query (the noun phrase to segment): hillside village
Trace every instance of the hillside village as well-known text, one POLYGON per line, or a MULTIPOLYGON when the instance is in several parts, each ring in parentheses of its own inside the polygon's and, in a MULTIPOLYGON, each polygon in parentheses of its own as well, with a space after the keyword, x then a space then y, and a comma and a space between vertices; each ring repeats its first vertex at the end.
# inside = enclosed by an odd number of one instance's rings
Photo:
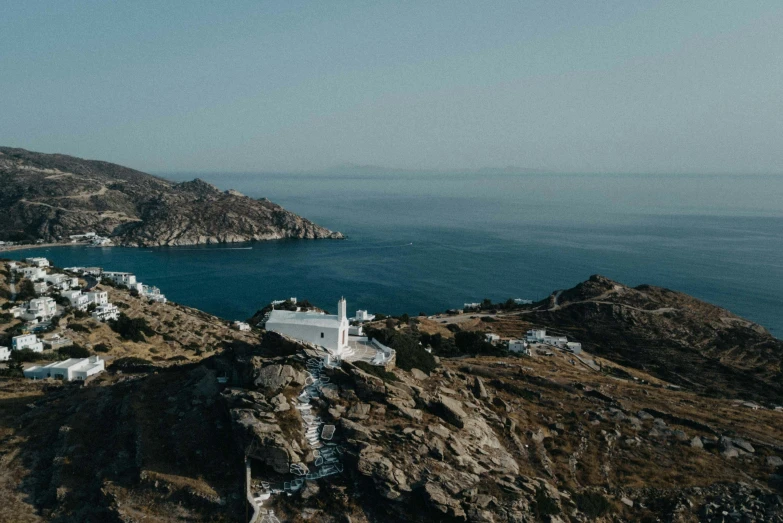
POLYGON ((247 321, 228 321, 170 301, 158 290, 140 283, 133 274, 86 267, 54 268, 43 258, 30 258, 22 262, 5 261, 0 277, 1 334, 7 341, 0 386, 0 439, 5 445, 0 460, 1 521, 41 521, 170 520, 171 514, 193 521, 299 522, 455 521, 459 522, 701 520, 783 521, 783 408, 770 399, 751 401, 750 396, 717 398, 605 357, 592 332, 540 319, 575 298, 584 303, 584 291, 564 292, 559 302, 491 304, 429 316, 391 317, 359 310, 349 319, 347 300, 341 299, 333 316, 297 298, 275 300, 247 321), (112 307, 110 316, 95 314, 102 305, 112 307))

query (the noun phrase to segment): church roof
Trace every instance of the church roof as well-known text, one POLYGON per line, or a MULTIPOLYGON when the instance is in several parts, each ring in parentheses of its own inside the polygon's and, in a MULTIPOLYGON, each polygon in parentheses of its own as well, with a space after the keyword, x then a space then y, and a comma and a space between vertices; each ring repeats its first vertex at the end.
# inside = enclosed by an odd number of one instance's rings
POLYGON ((305 325, 333 328, 339 328, 341 323, 337 315, 329 315, 312 312, 301 312, 281 310, 272 310, 266 324, 273 323, 305 325))

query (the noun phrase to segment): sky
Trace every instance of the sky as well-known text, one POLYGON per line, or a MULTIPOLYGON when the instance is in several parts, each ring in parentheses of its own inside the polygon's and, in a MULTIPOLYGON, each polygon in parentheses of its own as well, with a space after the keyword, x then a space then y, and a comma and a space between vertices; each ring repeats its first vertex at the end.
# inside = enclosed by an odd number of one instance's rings
POLYGON ((110 161, 152 172, 238 172, 320 170, 343 164, 376 165, 390 168, 460 170, 510 166, 566 172, 783 173, 783 4, 780 0, 726 1, 547 0, 474 2, 244 1, 221 2, 137 0, 133 2, 0 0, 0 144, 110 161))

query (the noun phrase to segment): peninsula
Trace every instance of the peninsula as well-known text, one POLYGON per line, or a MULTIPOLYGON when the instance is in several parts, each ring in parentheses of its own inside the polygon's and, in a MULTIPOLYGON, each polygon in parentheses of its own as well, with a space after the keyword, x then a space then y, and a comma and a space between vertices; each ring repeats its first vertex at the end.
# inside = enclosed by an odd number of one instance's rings
POLYGON ((178 183, 108 162, 82 159, 60 154, 44 154, 16 148, 0 147, 0 242, 68 243, 88 235, 105 239, 104 244, 127 246, 168 246, 257 241, 289 238, 306 239, 342 239, 343 235, 320 226, 265 199, 253 199, 233 190, 223 191, 199 179, 188 182, 178 183))

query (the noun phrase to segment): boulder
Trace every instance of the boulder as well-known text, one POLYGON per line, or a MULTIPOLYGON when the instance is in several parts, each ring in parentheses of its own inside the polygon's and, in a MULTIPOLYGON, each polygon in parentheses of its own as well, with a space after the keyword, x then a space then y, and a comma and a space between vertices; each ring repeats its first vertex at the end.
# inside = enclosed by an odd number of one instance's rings
POLYGON ((437 484, 433 482, 427 482, 424 487, 425 496, 431 507, 437 512, 448 518, 457 518, 464 519, 466 515, 459 502, 451 497, 437 484))
POLYGON ((506 412, 511 412, 511 408, 507 402, 498 397, 494 397, 492 401, 493 405, 494 405, 500 408, 506 412))
POLYGON ((701 449, 703 448, 703 444, 701 439, 699 436, 695 436, 690 442, 690 446, 694 448, 701 449))
POLYGON ((304 385, 305 379, 305 374, 289 365, 272 364, 259 369, 254 376, 253 383, 256 387, 265 391, 268 395, 275 394, 288 385, 296 386, 300 386, 304 385))
POLYGON ((371 408, 370 404, 364 403, 356 403, 346 412, 346 417, 352 420, 363 420, 368 418, 371 408))
POLYGON ((442 395, 440 395, 432 404, 432 410, 434 414, 440 417, 445 421, 458 428, 463 428, 468 417, 467 413, 463 410, 461 401, 442 395))
POLYGON ((270 402, 273 406, 275 412, 281 412, 289 410, 291 408, 289 403, 286 397, 282 392, 272 398, 270 402))
POLYGON ((767 456, 766 461, 767 466, 776 468, 779 467, 783 467, 783 459, 777 456, 767 456))
POLYGON ((483 381, 480 377, 476 376, 474 379, 474 383, 472 389, 473 395, 478 399, 487 399, 489 396, 486 389, 483 381))
POLYGON ((736 438, 732 438, 732 442, 735 447, 745 452, 750 453, 754 453, 755 449, 750 443, 742 439, 736 438))
POLYGON ((410 372, 415 379, 421 381, 426 379, 429 378, 429 375, 422 371, 416 368, 412 368, 410 372))

